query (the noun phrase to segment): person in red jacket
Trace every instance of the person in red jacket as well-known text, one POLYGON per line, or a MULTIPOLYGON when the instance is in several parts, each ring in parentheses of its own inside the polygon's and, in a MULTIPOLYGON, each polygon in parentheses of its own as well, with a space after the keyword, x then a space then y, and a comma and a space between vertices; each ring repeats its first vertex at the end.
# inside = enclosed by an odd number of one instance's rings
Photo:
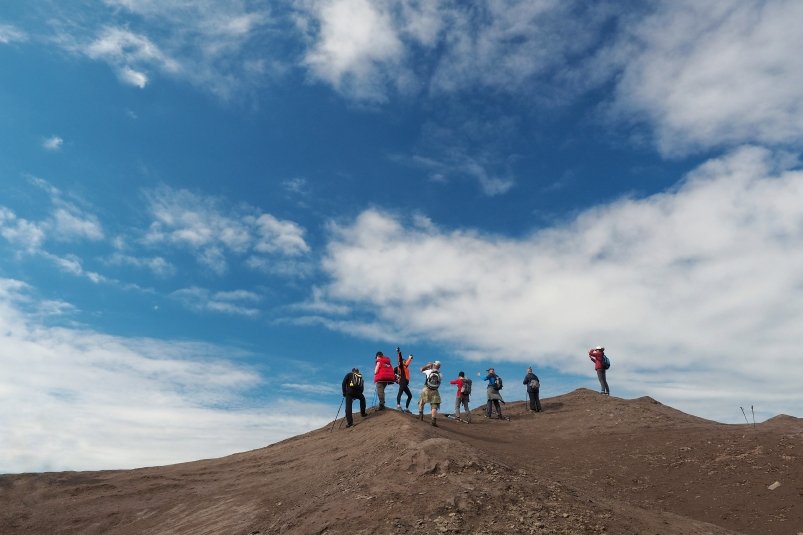
POLYGON ((455 416, 459 421, 461 418, 461 405, 465 408, 466 416, 465 422, 470 423, 471 421, 471 415, 469 407, 469 394, 464 387, 468 382, 468 389, 470 390, 471 379, 465 379, 465 372, 460 371, 457 379, 449 381, 453 384, 457 386, 457 395, 455 405, 455 416))
POLYGON ((606 373, 605 360, 607 360, 604 355, 605 348, 601 346, 597 346, 589 351, 589 357, 594 364, 595 368, 601 388, 600 394, 609 395, 609 388, 606 377, 606 373))
POLYGON ((389 384, 395 384, 395 375, 390 358, 385 356, 380 350, 376 354, 376 361, 374 375, 374 380, 379 401, 379 405, 378 410, 384 410, 385 406, 385 387, 389 384))

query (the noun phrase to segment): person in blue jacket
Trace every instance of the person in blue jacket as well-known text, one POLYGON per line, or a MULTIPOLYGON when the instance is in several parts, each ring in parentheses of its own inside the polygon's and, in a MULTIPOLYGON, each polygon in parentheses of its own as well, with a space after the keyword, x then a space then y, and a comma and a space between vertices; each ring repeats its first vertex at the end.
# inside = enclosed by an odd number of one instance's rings
POLYGON ((495 408, 499 419, 510 419, 503 416, 501 408, 500 401, 504 402, 501 396, 497 383, 498 376, 495 373, 494 368, 490 368, 487 370, 488 374, 484 380, 488 381, 488 386, 486 390, 487 398, 486 418, 491 418, 493 413, 493 408, 495 408))

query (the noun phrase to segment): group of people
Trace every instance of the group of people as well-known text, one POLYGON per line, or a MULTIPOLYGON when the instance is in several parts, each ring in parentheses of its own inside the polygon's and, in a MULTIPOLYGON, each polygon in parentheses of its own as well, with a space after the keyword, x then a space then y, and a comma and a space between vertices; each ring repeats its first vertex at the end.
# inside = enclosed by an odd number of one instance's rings
MULTIPOLYGON (((396 410, 411 413, 409 408, 413 397, 410 387, 410 366, 414 358, 411 353, 405 360, 400 348, 396 347, 397 365, 393 366, 389 357, 378 351, 375 356, 374 379, 379 404, 378 411, 386 410, 386 387, 391 384, 397 384, 396 410), (403 394, 407 396, 404 409, 401 404, 403 394)), ((429 403, 431 415, 431 425, 437 427, 437 418, 441 403, 440 388, 442 382, 441 363, 437 360, 423 365, 419 371, 425 375, 424 384, 419 396, 418 407, 418 419, 423 420, 425 407, 429 403)), ((347 427, 353 426, 352 404, 355 399, 359 401, 361 417, 367 417, 364 393, 364 379, 358 368, 353 368, 343 379, 342 390, 346 406, 345 416, 347 427)), ((487 400, 485 418, 492 418, 495 410, 498 419, 510 420, 502 412, 501 405, 505 403, 501 394, 503 383, 493 368, 489 368, 484 379, 488 384, 486 390, 487 400)), ((456 378, 448 383, 457 386, 454 415, 455 419, 468 423, 472 422, 469 404, 473 380, 467 378, 461 370, 456 378), (461 407, 465 412, 465 420, 461 415, 461 407)), ((611 364, 604 352, 604 347, 598 346, 589 351, 589 358, 594 362, 595 368, 601 387, 601 394, 610 395, 605 373, 611 364)), ((542 412, 539 395, 541 382, 530 366, 522 382, 526 386, 528 397, 528 410, 535 412, 542 412)))

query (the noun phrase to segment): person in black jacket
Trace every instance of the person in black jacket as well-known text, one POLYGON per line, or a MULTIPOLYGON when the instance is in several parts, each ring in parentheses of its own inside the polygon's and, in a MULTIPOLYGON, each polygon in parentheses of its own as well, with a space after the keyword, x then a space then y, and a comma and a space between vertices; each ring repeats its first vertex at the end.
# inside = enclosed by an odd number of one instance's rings
POLYGON ((358 368, 353 368, 351 372, 346 374, 342 383, 342 392, 345 399, 345 403, 346 407, 345 412, 347 424, 347 428, 353 426, 352 407, 352 403, 354 399, 358 399, 360 403, 360 412, 362 417, 366 417, 366 401, 363 394, 364 386, 364 380, 358 368))
POLYGON ((540 412, 542 410, 539 397, 540 383, 539 378, 533 372, 532 368, 528 367, 526 376, 523 381, 523 384, 527 385, 527 391, 529 398, 529 410, 536 412, 540 412))

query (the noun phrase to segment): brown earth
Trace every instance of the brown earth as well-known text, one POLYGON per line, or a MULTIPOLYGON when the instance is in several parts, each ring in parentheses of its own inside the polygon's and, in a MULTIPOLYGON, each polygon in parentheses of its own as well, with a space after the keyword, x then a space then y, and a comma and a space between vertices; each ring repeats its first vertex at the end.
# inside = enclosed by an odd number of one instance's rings
POLYGON ((625 400, 581 389, 542 401, 544 412, 531 414, 521 402, 506 404, 511 421, 484 419, 481 407, 473 410, 471 425, 440 417, 437 425, 394 411, 374 412, 348 430, 341 422, 260 449, 223 458, 138 470, 0 475, 0 534, 322 534, 593 534, 803 534, 803 419, 782 415, 757 425, 726 425, 687 415, 647 397, 625 400))

